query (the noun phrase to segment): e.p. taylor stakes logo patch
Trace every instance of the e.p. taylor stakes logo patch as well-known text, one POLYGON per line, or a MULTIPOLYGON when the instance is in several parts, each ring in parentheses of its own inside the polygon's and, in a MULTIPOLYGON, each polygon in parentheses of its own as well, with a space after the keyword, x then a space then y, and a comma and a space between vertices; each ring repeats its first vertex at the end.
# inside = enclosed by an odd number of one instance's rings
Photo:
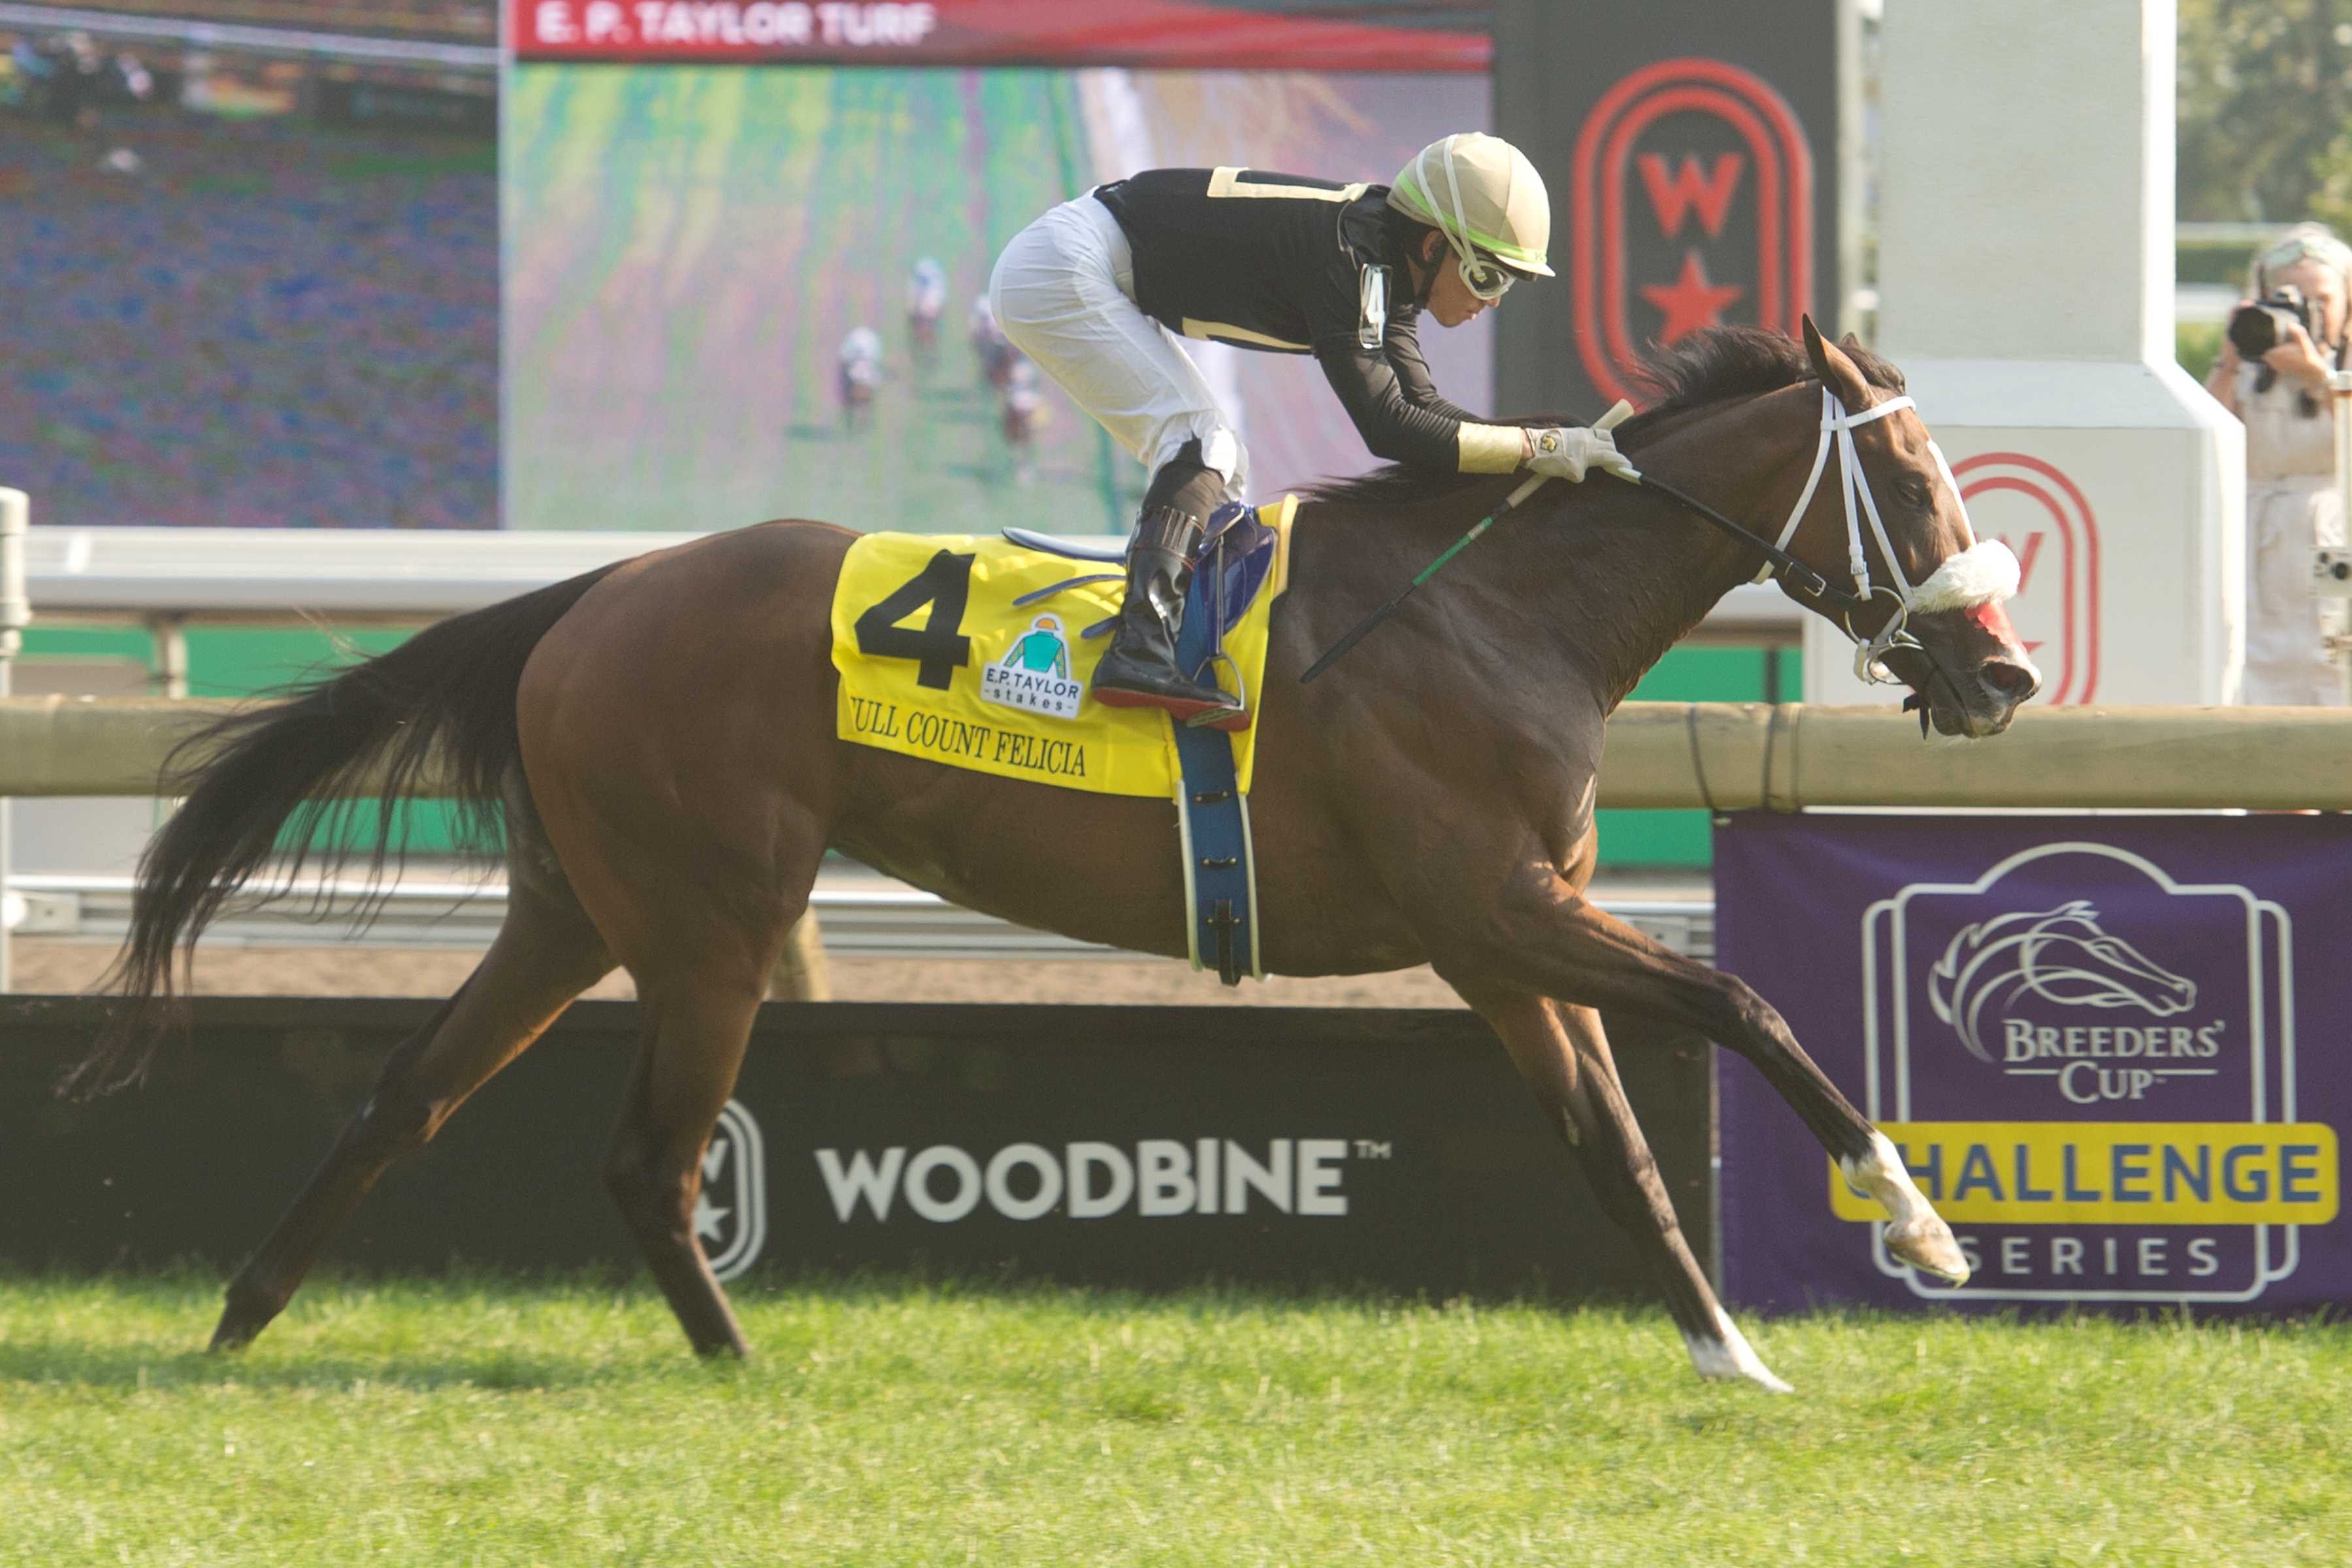
POLYGON ((1066 720, 1077 718, 1085 687, 1072 676, 1070 652, 1060 618, 1048 613, 1034 617, 1028 630, 1010 645, 1002 659, 983 665, 979 692, 981 700, 1066 720))

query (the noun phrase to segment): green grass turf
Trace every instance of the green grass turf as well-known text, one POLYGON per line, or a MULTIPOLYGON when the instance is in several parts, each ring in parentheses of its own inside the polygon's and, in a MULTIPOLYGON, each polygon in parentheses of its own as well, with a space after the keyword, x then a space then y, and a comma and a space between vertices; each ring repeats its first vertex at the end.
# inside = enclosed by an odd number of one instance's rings
POLYGON ((0 1282, 0 1561, 11 1563, 2341 1563, 2352 1551, 2352 1332, 2340 1323, 2256 1327, 1821 1317, 1761 1324, 1755 1339, 1797 1396, 1699 1383, 1656 1312, 1422 1306, 1209 1292, 1172 1298, 905 1284, 744 1287, 739 1304, 760 1356, 746 1365, 698 1364, 649 1291, 588 1282, 318 1283, 243 1357, 195 1353, 218 1299, 212 1279, 0 1282))

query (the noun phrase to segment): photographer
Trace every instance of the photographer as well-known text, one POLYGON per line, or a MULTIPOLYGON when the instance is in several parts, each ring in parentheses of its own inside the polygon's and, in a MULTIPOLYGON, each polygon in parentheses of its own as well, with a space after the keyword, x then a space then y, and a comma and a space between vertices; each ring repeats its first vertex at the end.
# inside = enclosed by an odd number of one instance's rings
POLYGON ((2304 223, 2258 251, 2252 267, 2252 298, 2241 301, 2206 387, 2246 426, 2247 611, 2242 700, 2248 704, 2335 705, 2343 701, 2340 674, 2323 651, 2322 637, 2341 619, 2340 601, 2315 600, 2310 589, 2315 549, 2345 543, 2345 517, 2335 479, 2334 416, 2326 384, 2330 372, 2346 364, 2347 296, 2352 293, 2352 250, 2322 226, 2304 223))

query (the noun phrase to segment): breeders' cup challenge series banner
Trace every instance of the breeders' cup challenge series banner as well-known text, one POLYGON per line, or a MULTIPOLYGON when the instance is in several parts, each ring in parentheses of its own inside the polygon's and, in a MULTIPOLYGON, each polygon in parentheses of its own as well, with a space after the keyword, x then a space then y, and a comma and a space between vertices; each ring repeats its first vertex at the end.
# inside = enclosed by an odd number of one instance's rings
POLYGON ((2302 1310, 2352 1298, 2352 1239, 2340 1215, 2339 1130, 2352 1114, 2352 1067, 2340 1047, 2338 1021, 2352 1014, 2352 977, 2336 958, 2352 940, 2352 827, 2342 816, 1912 818, 1753 814, 1731 819, 1717 835, 1719 959, 1779 1008, 1810 1054, 1889 1136, 1970 1258, 1974 1276, 1957 1290, 1922 1278, 1886 1253, 1879 1206, 1849 1192, 1800 1122, 1744 1063, 1719 1064, 1725 1293, 1742 1305, 1790 1310, 1822 1302, 2168 1305, 2302 1310))

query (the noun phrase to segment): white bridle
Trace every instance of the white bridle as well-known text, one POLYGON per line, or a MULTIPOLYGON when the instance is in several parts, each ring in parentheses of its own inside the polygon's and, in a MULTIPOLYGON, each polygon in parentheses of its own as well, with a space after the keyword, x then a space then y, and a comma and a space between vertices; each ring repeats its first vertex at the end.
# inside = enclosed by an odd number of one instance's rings
MULTIPOLYGON (((1811 504, 1825 471, 1833 438, 1837 451, 1851 573, 1857 595, 1865 600, 1883 594, 1896 603, 1885 626, 1866 641, 1845 626, 1857 644, 1855 673, 1864 683, 1901 683, 1879 661, 1895 647, 1925 648, 1905 628, 1909 615, 1969 607, 2007 600, 2019 589, 2020 566, 2011 550, 2000 541, 1976 539, 1958 487, 1940 449, 1931 439, 1927 447, 1960 512, 1969 545, 1939 563, 1932 574, 1916 587, 1907 582, 1857 454, 1853 429, 1916 405, 1910 396, 1897 396, 1850 414, 1832 391, 1824 384, 1820 439, 1809 477, 1775 545, 1785 552, 1811 504), (1865 516, 1894 582, 1874 585, 1861 528, 1865 516)), ((1754 581, 1768 582, 1777 568, 1769 563, 1754 581)))

